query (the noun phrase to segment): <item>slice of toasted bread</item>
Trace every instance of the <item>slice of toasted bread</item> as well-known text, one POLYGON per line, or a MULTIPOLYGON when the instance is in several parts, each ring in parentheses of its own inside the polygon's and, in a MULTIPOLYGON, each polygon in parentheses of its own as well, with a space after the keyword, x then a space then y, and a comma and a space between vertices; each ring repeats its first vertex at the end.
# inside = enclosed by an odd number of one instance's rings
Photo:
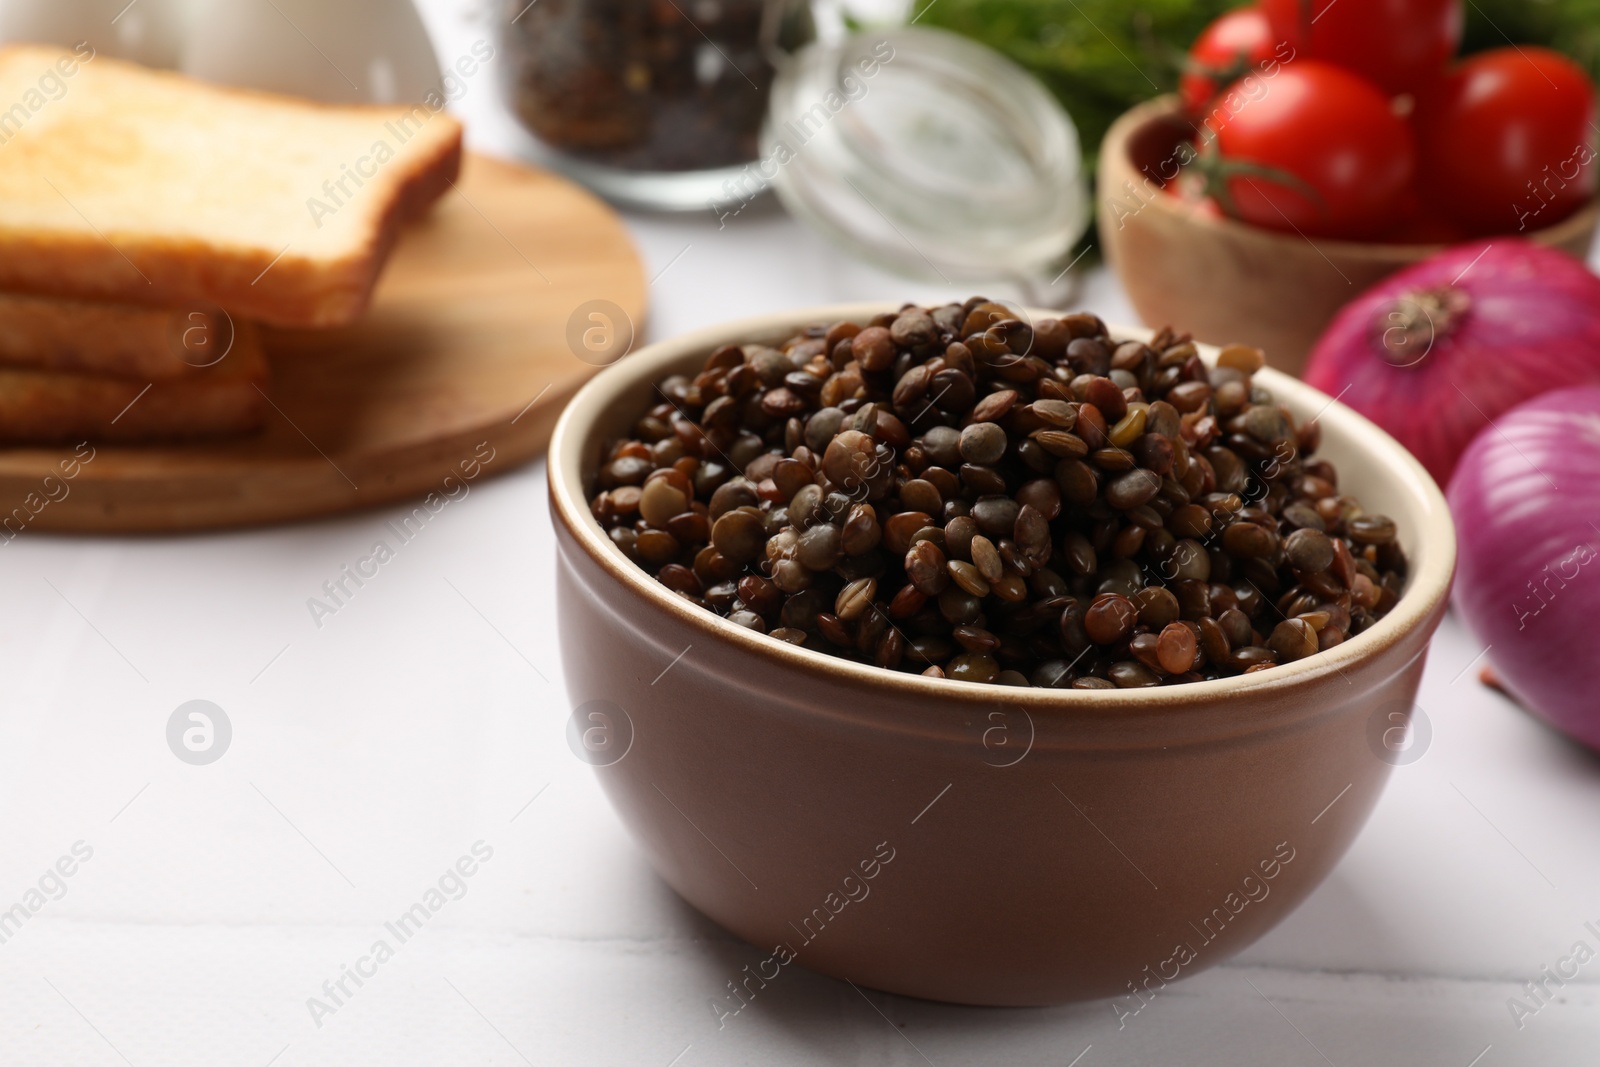
POLYGON ((461 128, 436 99, 414 107, 327 106, 275 95, 228 89, 96 55, 86 45, 73 52, 20 44, 0 49, 0 290, 176 306, 209 301, 242 318, 292 326, 342 326, 360 317, 401 223, 446 192, 460 170, 461 128))
POLYGON ((0 292, 0 367, 91 373, 139 380, 140 385, 189 375, 212 362, 232 342, 233 320, 219 312, 42 297, 0 292))
POLYGON ((116 443, 140 443, 221 437, 251 432, 262 427, 268 406, 264 388, 268 379, 268 367, 257 329, 250 323, 238 323, 232 349, 219 362, 185 377, 153 382, 86 374, 0 368, 0 441, 15 444, 87 441, 116 443))

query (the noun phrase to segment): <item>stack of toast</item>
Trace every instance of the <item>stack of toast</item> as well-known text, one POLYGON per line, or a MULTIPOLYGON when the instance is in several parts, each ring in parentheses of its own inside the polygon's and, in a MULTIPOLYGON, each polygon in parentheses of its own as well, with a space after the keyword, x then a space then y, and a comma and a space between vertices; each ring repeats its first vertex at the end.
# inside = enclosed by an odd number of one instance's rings
POLYGON ((257 324, 305 328, 342 327, 360 319, 400 229, 452 186, 461 163, 461 126, 433 107, 328 106, 286 97, 223 88, 77 50, 24 45, 0 48, 0 443, 171 441, 241 434, 261 428, 270 410, 269 368, 257 324))

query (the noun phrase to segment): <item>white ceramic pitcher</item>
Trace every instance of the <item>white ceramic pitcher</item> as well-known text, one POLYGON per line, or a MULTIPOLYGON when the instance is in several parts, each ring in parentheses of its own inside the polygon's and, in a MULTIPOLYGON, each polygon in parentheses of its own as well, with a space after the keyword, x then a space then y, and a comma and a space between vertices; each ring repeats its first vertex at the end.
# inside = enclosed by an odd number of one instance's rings
POLYGON ((188 3, 181 0, 0 0, 0 43, 25 41, 70 47, 87 40, 97 54, 125 58, 156 67, 177 67, 182 51, 188 3))
POLYGON ((412 0, 199 0, 184 49, 182 68, 187 73, 210 81, 310 97, 330 102, 419 102, 440 86, 441 74, 435 52, 412 0))

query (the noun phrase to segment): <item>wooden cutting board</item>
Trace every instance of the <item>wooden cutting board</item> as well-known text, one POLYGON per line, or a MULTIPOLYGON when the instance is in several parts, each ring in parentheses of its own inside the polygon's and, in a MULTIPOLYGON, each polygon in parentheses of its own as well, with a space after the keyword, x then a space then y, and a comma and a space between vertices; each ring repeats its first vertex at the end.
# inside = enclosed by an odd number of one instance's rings
POLYGON ((174 531, 294 520, 455 489, 456 479, 489 477, 511 469, 540 453, 567 398, 642 329, 647 285, 639 259, 619 218, 593 195, 550 173, 469 154, 458 183, 423 220, 407 230, 389 262, 367 316, 355 326, 332 330, 265 330, 265 340, 274 375, 267 429, 256 437, 161 447, 96 445, 92 460, 84 464, 72 448, 0 448, 0 539, 24 530, 97 532, 174 531))

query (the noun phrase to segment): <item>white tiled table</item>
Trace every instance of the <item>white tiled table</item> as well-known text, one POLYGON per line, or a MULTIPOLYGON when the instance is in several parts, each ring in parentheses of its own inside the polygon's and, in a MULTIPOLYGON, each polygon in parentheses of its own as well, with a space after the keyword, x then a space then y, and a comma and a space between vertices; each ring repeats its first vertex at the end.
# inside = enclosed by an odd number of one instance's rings
MULTIPOLYGON (((799 970, 721 1030, 706 1005, 730 975, 761 957, 690 910, 656 879, 563 737, 566 718, 553 613, 553 549, 542 464, 475 485, 319 629, 305 603, 371 544, 397 509, 269 530, 166 538, 65 538, 29 533, 0 548, 0 910, 43 881, 52 898, 0 945, 0 1065, 56 1065, 609 1064, 876 1063, 1106 1065, 1193 1064, 1575 1065, 1600 1063, 1600 961, 1590 963, 1518 1030, 1506 1002, 1581 940, 1600 950, 1600 823, 1600 762, 1556 738, 1474 681, 1477 648, 1452 616, 1437 639, 1420 700, 1434 728, 1425 756, 1400 768, 1351 854, 1303 907, 1233 963, 1170 987, 1122 1028, 1105 1003, 1046 1010, 970 1010, 872 994, 799 970), (164 727, 177 705, 201 697, 224 707, 235 731, 229 752, 212 766, 187 766, 168 751, 164 727), (401 943, 385 930, 476 845, 493 853, 416 935, 401 943), (322 989, 382 937, 396 952, 336 1004, 322 989), (93 855, 60 881, 43 876, 78 844, 93 855), (313 1019, 312 996, 335 1009, 313 1019)), ((775 210, 752 210, 721 232, 710 217, 628 219, 654 281, 652 338, 749 312, 846 299, 954 296, 853 267, 775 210)), ((470 14, 435 5, 428 12, 443 55, 456 55, 481 33, 470 14)), ((488 93, 465 102, 479 145, 504 148, 515 142, 488 93)), ((1112 321, 1133 319, 1113 281, 1093 274, 1079 299, 1112 321)))

